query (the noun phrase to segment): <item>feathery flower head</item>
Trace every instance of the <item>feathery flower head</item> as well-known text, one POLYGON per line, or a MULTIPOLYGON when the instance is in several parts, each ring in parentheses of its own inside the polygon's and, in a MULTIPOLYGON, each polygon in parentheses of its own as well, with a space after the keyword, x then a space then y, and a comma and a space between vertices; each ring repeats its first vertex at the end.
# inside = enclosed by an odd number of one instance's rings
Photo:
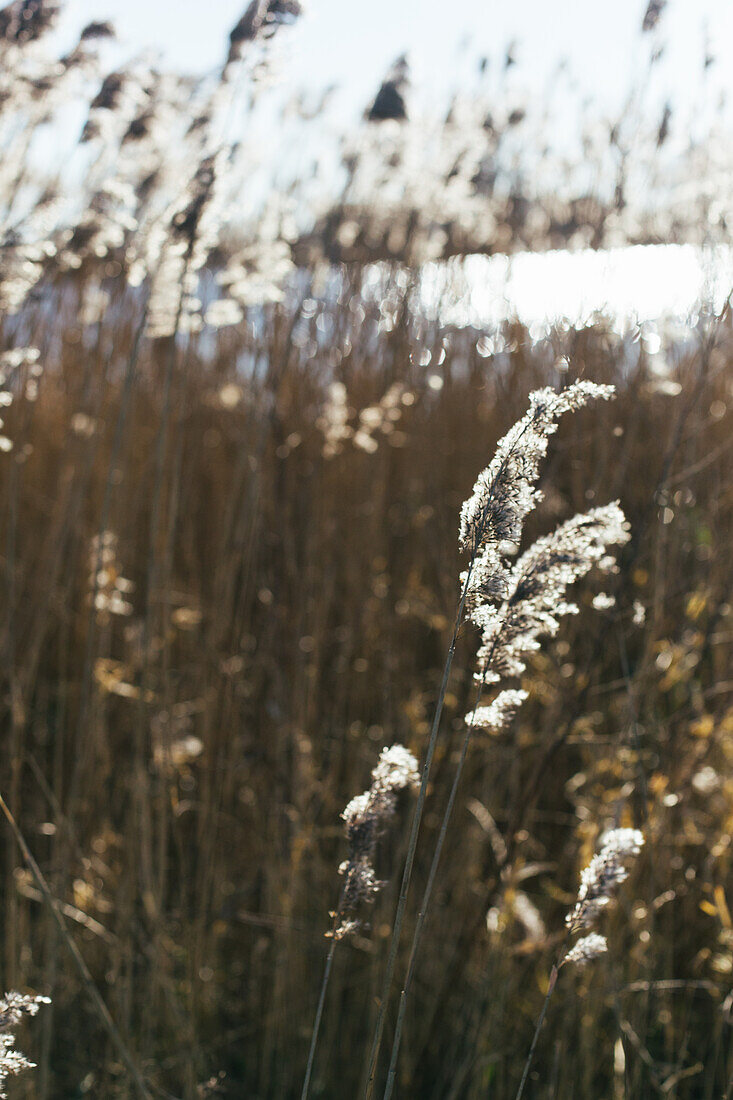
POLYGON ((487 706, 479 706, 473 711, 466 715, 466 724, 471 727, 497 732, 501 731, 514 716, 517 710, 528 697, 528 693, 523 690, 508 689, 499 693, 493 701, 487 706))
POLYGON ((299 0, 252 0, 246 10, 229 35, 230 47, 227 61, 228 65, 239 59, 246 44, 253 42, 260 38, 271 37, 279 26, 295 22, 303 14, 303 6, 299 0))
POLYGON ((13 991, 5 994, 0 1000, 0 1029, 4 1029, 10 1026, 15 1026, 21 1019, 23 1015, 36 1016, 41 1005, 51 1003, 51 998, 44 996, 23 994, 13 991))
POLYGON ((417 786, 420 778, 417 762, 413 754, 403 746, 398 743, 381 751, 378 763, 372 771, 373 785, 389 790, 395 791, 417 786))
POLYGON ((36 41, 52 28, 58 16, 60 4, 46 0, 15 0, 0 11, 0 41, 17 46, 22 46, 36 41))
POLYGON ((567 963, 573 963, 580 966, 584 966, 594 959, 607 952, 608 944, 605 937, 596 933, 591 933, 577 941, 575 945, 565 954, 560 965, 567 963))
POLYGON ((647 32, 652 31, 656 26, 659 21, 666 6, 667 0, 649 0, 642 23, 642 31, 647 32))
POLYGON ((24 1015, 35 1016, 41 1005, 50 1003, 50 997, 21 994, 16 992, 7 992, 0 1000, 0 1098, 7 1097, 4 1088, 8 1077, 16 1075, 25 1069, 34 1068, 35 1064, 14 1047, 15 1037, 8 1029, 15 1027, 24 1015))
POLYGON ((548 387, 530 394, 528 411, 499 442, 493 461, 478 477, 471 496, 464 504, 461 513, 459 544, 461 548, 477 554, 488 542, 519 541, 523 521, 540 496, 534 486, 539 473, 539 465, 546 452, 549 436, 555 432, 561 414, 581 408, 592 400, 608 399, 614 394, 614 387, 580 380, 559 393, 548 387))
MULTIPOLYGON (((340 910, 348 914, 361 902, 371 903, 384 884, 376 878, 372 860, 378 839, 396 810, 398 792, 419 784, 419 773, 416 758, 404 746, 396 744, 382 750, 377 764, 372 772, 372 785, 368 790, 352 798, 342 813, 349 846, 349 858, 340 865, 338 873, 346 878, 340 910)), ((359 922, 345 919, 334 932, 334 937, 339 940, 356 929, 359 922)))
POLYGON ((562 616, 578 612, 577 606, 564 600, 568 586, 588 573, 594 566, 603 570, 615 565, 615 559, 607 552, 610 545, 622 545, 629 540, 629 526, 619 504, 615 502, 571 518, 549 535, 537 540, 505 574, 506 593, 502 605, 494 606, 491 602, 477 603, 471 611, 471 619, 482 630, 482 643, 478 653, 477 678, 491 683, 505 676, 518 676, 524 671, 526 654, 539 648, 539 638, 557 634, 562 616))
POLYGON ((334 931, 329 930, 325 934, 326 938, 333 938, 336 942, 356 933, 360 929, 361 925, 359 921, 351 919, 344 919, 334 931))
POLYGON ((371 903, 376 895, 385 884, 376 878, 374 869, 368 857, 364 855, 342 862, 338 870, 340 875, 345 876, 345 882, 342 908, 344 912, 351 912, 360 902, 371 903))
POLYGON ((635 829, 624 828, 609 830, 601 839, 601 848, 581 874, 581 881, 575 906, 565 919, 572 932, 591 926, 609 903, 619 886, 628 876, 627 862, 639 854, 644 843, 643 833, 635 829))

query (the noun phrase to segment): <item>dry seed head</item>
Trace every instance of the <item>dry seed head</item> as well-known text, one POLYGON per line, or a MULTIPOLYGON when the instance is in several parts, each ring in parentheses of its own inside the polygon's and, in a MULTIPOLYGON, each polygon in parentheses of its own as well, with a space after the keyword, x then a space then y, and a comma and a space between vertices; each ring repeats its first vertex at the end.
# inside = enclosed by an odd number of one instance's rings
POLYGON ((608 552, 609 545, 622 545, 629 540, 629 527, 618 504, 613 503, 571 518, 549 535, 537 540, 512 567, 504 569, 501 582, 505 587, 505 597, 498 607, 490 601, 476 602, 471 611, 471 618, 482 630, 482 643, 478 653, 478 678, 487 683, 508 676, 518 676, 524 671, 526 655, 539 648, 539 638, 556 635, 563 615, 577 613, 577 606, 565 600, 567 586, 586 575, 594 567, 605 570, 616 561, 608 552))
POLYGON ((61 5, 43 0, 16 0, 0 11, 0 42, 22 46, 37 40, 53 27, 61 5))
POLYGON ((635 829, 623 828, 611 830, 602 836, 600 849, 581 874, 581 880, 575 907, 566 917, 566 923, 572 932, 589 927, 595 922, 614 896, 618 887, 628 876, 627 863, 639 854, 644 843, 643 833, 635 829))
POLYGON ((86 41, 104 39, 115 39, 115 33, 114 27, 109 21, 95 21, 86 25, 82 31, 80 37, 80 41, 86 41))
POLYGON ((35 1016, 41 1005, 51 1003, 49 997, 29 995, 9 991, 0 1000, 0 1099, 7 1096, 4 1088, 8 1077, 16 1075, 25 1069, 34 1068, 34 1064, 14 1047, 15 1037, 8 1029, 13 1028, 18 1024, 24 1015, 35 1016))
POLYGON ((227 66, 242 57, 242 50, 245 45, 273 35, 279 26, 295 22, 303 14, 303 5, 297 0, 252 0, 245 12, 230 33, 230 46, 227 62, 227 66))
POLYGON ((560 965, 567 963, 573 963, 580 966, 585 966, 591 961, 606 953, 608 949, 608 944, 605 937, 596 933, 591 933, 576 942, 574 946, 565 954, 560 965))
POLYGON ((468 726, 495 732, 501 731, 514 716, 517 710, 528 697, 528 693, 523 690, 508 689, 499 693, 490 705, 478 707, 473 711, 466 715, 466 722, 468 726))
POLYGON ((464 504, 461 513, 459 545, 476 555, 488 542, 519 541, 524 519, 541 497, 534 486, 539 474, 539 465, 546 452, 549 436, 556 431, 559 418, 566 412, 577 410, 593 400, 608 399, 614 394, 614 387, 580 380, 559 393, 549 388, 535 391, 529 397, 530 409, 499 442, 494 459, 478 477, 471 495, 464 504))
POLYGON ((387 790, 395 791, 417 786, 420 778, 416 759, 412 753, 400 744, 396 744, 381 751, 378 763, 372 772, 374 786, 379 786, 387 790))
POLYGON ((642 32, 648 32, 654 29, 661 17, 666 6, 667 0, 649 0, 649 2, 643 19, 642 28, 642 32))
POLYGON ((409 80, 409 67, 407 59, 404 55, 396 60, 382 83, 372 104, 366 113, 367 120, 371 122, 380 122, 390 120, 405 121, 407 117, 405 94, 409 80))
MULTIPOLYGON (((341 913, 350 913, 361 903, 371 903, 384 884, 376 878, 373 861, 377 840, 396 811, 397 792, 419 784, 419 773, 416 759, 404 746, 396 744, 382 750, 377 764, 372 772, 372 785, 368 790, 351 799, 342 814, 349 843, 349 858, 340 865, 339 872, 345 879, 341 908, 341 913)), ((336 939, 341 939, 359 927, 357 920, 343 920, 333 933, 336 939)))

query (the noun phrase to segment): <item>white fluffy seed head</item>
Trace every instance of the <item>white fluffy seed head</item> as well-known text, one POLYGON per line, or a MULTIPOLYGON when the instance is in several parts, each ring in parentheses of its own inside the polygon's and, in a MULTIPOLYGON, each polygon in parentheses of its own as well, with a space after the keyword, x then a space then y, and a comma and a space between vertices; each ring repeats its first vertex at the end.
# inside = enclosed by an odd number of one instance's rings
POLYGON ((352 798, 342 813, 349 845, 349 857, 339 866, 339 873, 345 878, 341 908, 344 918, 332 934, 338 940, 352 934, 360 927, 359 921, 347 916, 361 903, 371 903, 384 884, 376 878, 373 862, 378 840, 396 811, 398 792, 417 786, 420 778, 417 761, 413 754, 402 745, 396 744, 382 750, 378 761, 372 772, 372 785, 368 790, 352 798))
POLYGON ((34 1068, 35 1064, 14 1047, 15 1039, 10 1029, 15 1027, 24 1015, 35 1016, 42 1004, 50 1004, 50 997, 27 995, 12 991, 0 998, 0 1097, 6 1097, 4 1087, 8 1077, 14 1076, 26 1069, 34 1068))
POLYGON ((609 830, 601 837, 600 848, 587 867, 582 871, 580 885, 575 906, 566 918, 566 924, 573 931, 592 926, 612 899, 618 887, 628 876, 628 862, 639 854, 644 843, 644 836, 639 830, 627 828, 609 830))
POLYGON ((558 393, 548 387, 530 394, 528 411, 498 443, 495 455, 488 467, 477 478, 473 491, 462 507, 459 538, 460 547, 477 555, 487 544, 505 541, 516 543, 520 538, 524 519, 540 497, 535 485, 539 474, 539 465, 546 452, 549 438, 557 429, 559 419, 565 412, 577 410, 593 400, 608 399, 614 395, 614 387, 580 380, 558 393))
POLYGON ((596 933, 591 933, 577 941, 575 945, 566 953, 560 965, 571 963, 581 966, 585 966, 591 961, 606 953, 608 949, 608 944, 605 937, 596 933))
POLYGON ((373 784, 391 790, 395 791, 417 786, 420 779, 417 760, 413 754, 402 745, 396 744, 382 750, 377 764, 372 772, 373 784))
POLYGON ((508 689, 499 693, 493 701, 487 706, 481 706, 466 715, 466 722, 468 726, 489 731, 495 733, 500 732, 511 720, 520 706, 528 698, 528 693, 523 690, 508 689))

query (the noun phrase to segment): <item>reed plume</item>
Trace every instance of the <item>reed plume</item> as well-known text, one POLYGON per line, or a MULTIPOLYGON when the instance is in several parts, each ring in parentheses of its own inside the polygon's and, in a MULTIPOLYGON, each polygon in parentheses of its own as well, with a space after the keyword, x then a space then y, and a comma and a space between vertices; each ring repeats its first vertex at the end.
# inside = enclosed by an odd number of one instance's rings
POLYGON ((583 871, 575 905, 566 917, 567 935, 551 971, 545 998, 525 1064, 516 1099, 521 1100, 529 1074, 536 1046, 561 967, 567 964, 574 964, 583 967, 609 951, 606 937, 596 932, 591 932, 578 939, 571 948, 567 946, 568 938, 579 931, 592 927, 613 899, 619 887, 628 877, 628 865, 639 854, 645 841, 641 831, 631 828, 615 828, 603 834, 598 852, 583 871))
MULTIPOLYGON (((460 578, 462 587, 446 668, 449 672, 455 641, 465 611, 481 631, 482 639, 477 658, 477 701, 467 720, 463 746, 439 835, 415 930, 406 980, 401 996, 385 1097, 392 1092, 406 1004, 412 980, 425 918, 449 822, 473 728, 502 729, 527 695, 522 689, 510 688, 498 694, 487 708, 479 706, 485 686, 522 673, 526 654, 539 647, 539 637, 556 633, 561 616, 577 609, 562 598, 568 585, 595 565, 613 564, 606 547, 628 540, 627 526, 618 504, 570 520, 552 535, 538 541, 512 566, 510 556, 520 542, 525 519, 542 497, 537 485, 542 460, 562 414, 579 409, 593 400, 609 400, 614 388, 579 380, 558 393, 547 387, 530 394, 528 411, 499 442, 492 462, 482 471, 460 513, 459 546, 469 554, 469 566, 460 578)), ((370 1057, 367 1098, 373 1094, 387 1001, 391 987, 422 812, 447 681, 445 677, 436 712, 415 814, 370 1057)))
POLYGON ((4 1090, 7 1079, 35 1066, 23 1053, 15 1048, 15 1036, 12 1030, 16 1027, 24 1016, 35 1016, 41 1005, 50 1003, 50 997, 29 995, 9 991, 0 1000, 0 1098, 6 1098, 7 1094, 4 1090))
POLYGON ((419 774, 416 758, 404 746, 396 744, 382 750, 377 764, 372 772, 372 783, 369 789, 349 802, 342 814, 349 843, 349 856, 339 867, 339 873, 345 879, 337 909, 333 915, 332 930, 326 934, 332 941, 327 958, 311 1040, 306 1072, 300 1099, 305 1100, 308 1096, 324 1003, 331 972, 336 942, 356 932, 362 923, 351 915, 361 903, 371 904, 384 883, 377 879, 373 863, 377 842, 396 813, 398 792, 418 786, 419 774))

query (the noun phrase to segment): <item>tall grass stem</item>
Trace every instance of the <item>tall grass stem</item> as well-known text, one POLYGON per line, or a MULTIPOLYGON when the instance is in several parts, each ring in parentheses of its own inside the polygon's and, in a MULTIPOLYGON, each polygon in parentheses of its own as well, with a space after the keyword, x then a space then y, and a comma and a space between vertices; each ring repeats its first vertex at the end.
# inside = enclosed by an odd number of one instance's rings
POLYGON ((432 763, 459 631, 462 621, 474 563, 472 559, 469 565, 459 601, 431 730, 416 806, 413 815, 405 864, 381 996, 369 1060, 369 1072, 365 1095, 366 1100, 373 1098, 379 1052, 385 1021, 386 1009, 393 977, 417 844, 432 763))

